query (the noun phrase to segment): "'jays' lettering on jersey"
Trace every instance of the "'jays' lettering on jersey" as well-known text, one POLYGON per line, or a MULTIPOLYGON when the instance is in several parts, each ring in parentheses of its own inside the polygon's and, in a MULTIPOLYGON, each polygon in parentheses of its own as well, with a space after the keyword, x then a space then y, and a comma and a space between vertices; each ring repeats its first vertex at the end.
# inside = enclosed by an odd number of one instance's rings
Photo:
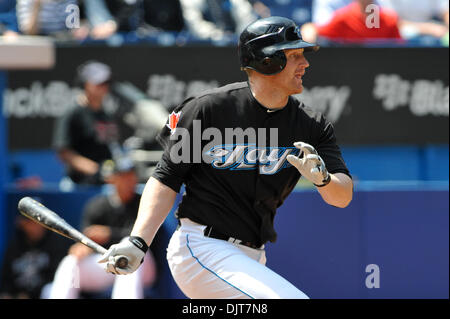
POLYGON ((205 92, 199 96, 187 99, 184 103, 175 109, 174 114, 180 114, 177 119, 176 130, 182 128, 189 133, 183 143, 188 143, 188 147, 179 150, 189 151, 187 158, 195 158, 195 152, 202 152, 197 157, 203 161, 192 161, 176 162, 171 157, 171 148, 181 140, 171 137, 174 125, 168 122, 158 137, 165 151, 153 174, 155 178, 178 193, 181 185, 185 183, 185 193, 176 213, 177 218, 186 217, 197 223, 210 226, 228 236, 251 242, 258 246, 277 239, 273 221, 277 209, 294 188, 300 177, 298 170, 287 162, 286 158, 288 154, 299 155, 299 150, 292 146, 294 142, 301 141, 312 145, 323 159, 329 172, 334 173, 340 172, 350 175, 337 144, 332 124, 321 115, 291 96, 286 107, 271 113, 253 97, 247 82, 232 84, 205 92), (226 133, 232 128, 251 129, 257 134, 256 142, 247 138, 243 141, 225 141, 226 133), (201 125, 201 133, 212 127, 223 139, 216 141, 207 134, 201 135, 201 140, 195 135, 194 122, 201 125), (269 132, 277 128, 277 145, 273 145, 269 132), (259 136, 264 131, 264 139, 259 136))

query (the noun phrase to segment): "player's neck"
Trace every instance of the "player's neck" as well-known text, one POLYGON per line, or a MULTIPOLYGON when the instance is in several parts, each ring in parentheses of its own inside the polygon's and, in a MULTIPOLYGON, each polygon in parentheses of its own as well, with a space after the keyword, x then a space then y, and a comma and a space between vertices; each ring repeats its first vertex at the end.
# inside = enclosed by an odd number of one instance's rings
POLYGON ((80 106, 88 107, 95 111, 99 111, 102 107, 102 99, 98 99, 89 97, 87 94, 82 94, 77 97, 77 102, 78 102, 80 106))
POLYGON ((275 87, 269 82, 256 78, 250 78, 249 81, 250 89, 254 97, 260 104, 269 109, 278 109, 282 108, 286 106, 288 102, 289 95, 284 94, 283 92, 275 87))

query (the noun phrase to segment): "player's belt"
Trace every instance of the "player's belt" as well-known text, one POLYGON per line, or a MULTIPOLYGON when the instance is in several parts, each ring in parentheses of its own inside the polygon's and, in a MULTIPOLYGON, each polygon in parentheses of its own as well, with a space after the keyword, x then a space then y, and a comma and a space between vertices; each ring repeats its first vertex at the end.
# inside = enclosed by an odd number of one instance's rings
MULTIPOLYGON (((259 249, 263 246, 261 245, 256 245, 251 242, 245 241, 240 240, 235 238, 224 235, 213 229, 212 226, 207 226, 204 231, 204 236, 216 239, 228 241, 229 242, 238 244, 246 246, 255 249, 259 249)), ((180 221, 178 221, 177 230, 181 227, 181 225, 180 221)))
POLYGON ((204 231, 204 236, 217 239, 223 240, 234 243, 246 246, 254 249, 258 249, 262 246, 261 245, 259 246, 247 241, 243 241, 235 238, 224 235, 218 232, 211 226, 207 226, 204 231))

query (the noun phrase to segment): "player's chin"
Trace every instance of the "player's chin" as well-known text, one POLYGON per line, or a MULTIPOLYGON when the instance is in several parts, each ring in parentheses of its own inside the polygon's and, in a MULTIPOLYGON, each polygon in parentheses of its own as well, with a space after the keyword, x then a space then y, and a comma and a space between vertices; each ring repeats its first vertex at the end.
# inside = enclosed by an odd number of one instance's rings
POLYGON ((296 85, 295 88, 294 87, 291 94, 298 94, 302 93, 304 88, 302 84, 298 84, 300 85, 296 85))
POLYGON ((298 94, 302 93, 304 88, 303 85, 301 77, 300 78, 296 77, 294 82, 293 85, 293 90, 296 92, 292 94, 298 94))

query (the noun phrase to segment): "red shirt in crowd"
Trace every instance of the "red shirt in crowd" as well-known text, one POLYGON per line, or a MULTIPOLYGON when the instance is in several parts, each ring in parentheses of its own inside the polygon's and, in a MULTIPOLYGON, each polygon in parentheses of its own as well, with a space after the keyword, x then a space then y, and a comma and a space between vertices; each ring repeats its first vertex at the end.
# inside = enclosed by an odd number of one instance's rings
POLYGON ((398 20, 397 14, 395 12, 379 7, 379 27, 368 27, 366 20, 368 20, 369 24, 374 21, 372 15, 376 13, 371 9, 368 13, 369 17, 366 17, 358 2, 354 2, 336 11, 328 24, 317 27, 318 35, 335 40, 342 40, 358 42, 368 39, 399 39, 401 38, 397 24, 398 20))

